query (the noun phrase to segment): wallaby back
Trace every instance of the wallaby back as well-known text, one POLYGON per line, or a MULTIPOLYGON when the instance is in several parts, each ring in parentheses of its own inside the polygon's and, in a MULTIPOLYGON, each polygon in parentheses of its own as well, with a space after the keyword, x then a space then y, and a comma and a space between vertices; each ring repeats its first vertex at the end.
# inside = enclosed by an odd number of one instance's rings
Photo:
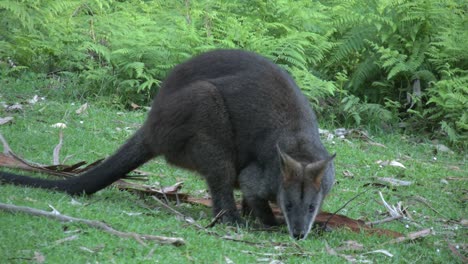
POLYGON ((114 154, 97 167, 75 179, 59 181, 40 180, 0 172, 0 181, 45 188, 52 188, 73 193, 82 192, 91 193, 103 188, 154 156, 163 155, 170 164, 199 172, 205 178, 213 200, 213 213, 225 212, 222 220, 229 223, 243 223, 236 208, 233 192, 235 187, 240 187, 244 196, 244 203, 266 225, 277 224, 268 202, 276 200, 285 215, 291 235, 297 239, 306 237, 325 196, 330 190, 334 180, 334 172, 332 159, 320 141, 316 118, 307 100, 290 76, 283 70, 270 61, 254 53, 237 50, 218 50, 199 55, 175 67, 163 83, 146 120, 141 129, 114 154))

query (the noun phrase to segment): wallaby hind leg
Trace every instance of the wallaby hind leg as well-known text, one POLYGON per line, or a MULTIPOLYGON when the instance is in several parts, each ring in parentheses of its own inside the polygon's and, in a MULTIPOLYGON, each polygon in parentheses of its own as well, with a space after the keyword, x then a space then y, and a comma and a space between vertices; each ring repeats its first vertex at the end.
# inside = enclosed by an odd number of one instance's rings
POLYGON ((234 197, 234 189, 236 178, 236 172, 232 163, 225 161, 229 159, 223 153, 218 150, 216 146, 204 144, 203 146, 194 147, 194 155, 199 158, 195 158, 195 163, 199 164, 200 169, 199 170, 207 182, 212 199, 213 205, 213 216, 215 216, 222 212, 224 213, 223 217, 221 218, 224 223, 235 224, 244 224, 237 209, 234 197), (206 159, 211 161, 207 164, 206 159))
POLYGON ((217 88, 210 83, 206 82, 198 82, 193 84, 191 98, 195 99, 199 102, 192 110, 192 117, 190 120, 191 125, 196 131, 185 146, 184 153, 188 153, 192 164, 195 170, 202 174, 206 181, 209 188, 213 203, 213 214, 215 216, 221 212, 225 212, 222 218, 222 222, 234 224, 242 224, 243 222, 237 210, 233 193, 236 182, 237 176, 235 165, 235 154, 233 144, 233 137, 230 120, 222 98, 217 88))

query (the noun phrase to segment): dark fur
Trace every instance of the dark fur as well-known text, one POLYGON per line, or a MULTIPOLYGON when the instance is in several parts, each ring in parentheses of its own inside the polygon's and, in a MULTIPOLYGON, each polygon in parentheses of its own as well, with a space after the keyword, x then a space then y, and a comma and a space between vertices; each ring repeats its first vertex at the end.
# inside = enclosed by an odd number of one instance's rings
MULTIPOLYGON (((329 192, 334 180, 334 170, 328 154, 319 138, 316 118, 307 100, 289 75, 270 61, 253 53, 235 50, 219 50, 202 54, 175 67, 163 83, 144 124, 118 151, 95 168, 73 179, 61 180, 46 180, 0 172, 0 180, 7 183, 54 189, 73 194, 85 193, 90 194, 104 188, 152 158, 161 155, 171 164, 199 172, 206 180, 214 202, 213 209, 214 215, 225 209, 224 222, 241 223, 235 204, 233 193, 234 186, 240 186, 246 203, 263 223, 270 225, 277 224, 267 201, 288 202, 278 199, 285 184, 284 171, 297 162, 295 166, 317 164, 317 176, 309 176, 319 182, 310 192, 322 194, 314 202, 319 209, 325 195, 329 192)), ((288 222, 292 236, 299 238, 305 237, 309 231, 296 229, 288 222)), ((291 177, 296 183, 305 179, 291 177)))

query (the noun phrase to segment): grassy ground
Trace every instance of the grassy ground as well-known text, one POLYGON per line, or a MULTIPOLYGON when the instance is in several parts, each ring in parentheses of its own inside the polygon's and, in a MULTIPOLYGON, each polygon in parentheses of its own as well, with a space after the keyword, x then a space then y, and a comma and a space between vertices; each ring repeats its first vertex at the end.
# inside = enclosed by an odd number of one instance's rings
MULTIPOLYGON (((337 182, 323 209, 327 211, 334 211, 363 190, 371 189, 351 203, 340 213, 367 221, 386 218, 385 210, 377 193, 381 191, 388 202, 393 205, 400 201, 413 218, 409 220, 395 221, 378 226, 407 234, 425 228, 433 228, 433 234, 418 241, 392 244, 384 244, 392 238, 353 232, 342 229, 319 235, 310 236, 306 241, 292 241, 284 228, 274 231, 258 231, 246 228, 240 229, 219 225, 213 228, 217 233, 260 244, 229 241, 195 229, 158 206, 135 195, 109 188, 89 197, 72 197, 56 192, 0 184, 0 202, 49 210, 51 205, 63 214, 83 218, 101 220, 122 231, 181 237, 188 242, 183 247, 165 246, 150 243, 146 247, 131 239, 120 238, 80 224, 59 222, 45 218, 0 212, 0 263, 7 263, 189 263, 248 263, 280 261, 287 263, 346 263, 344 256, 332 256, 326 247, 337 249, 346 241, 354 241, 363 245, 361 250, 338 251, 339 253, 377 263, 462 263, 462 258, 451 251, 449 245, 467 258, 467 196, 468 192, 466 154, 435 151, 434 145, 430 142, 398 134, 374 135, 374 140, 386 146, 380 147, 359 139, 326 141, 327 148, 332 152, 336 152, 337 182), (412 182, 411 186, 403 186, 388 188, 372 184, 377 177, 389 177, 412 182), (379 160, 398 160, 406 169, 375 164, 379 160), (360 254, 381 249, 387 250, 393 257, 378 253, 360 254), (59 241, 75 235, 76 239, 64 242, 59 241)), ((74 112, 84 102, 47 88, 38 83, 29 85, 1 83, 0 100, 8 103, 25 102, 36 94, 47 98, 33 105, 24 104, 22 112, 8 113, 0 108, 0 117, 14 116, 14 123, 0 126, 0 131, 17 154, 29 160, 47 164, 52 163, 52 151, 58 140, 58 130, 50 125, 59 122, 66 123, 64 143, 61 154, 68 164, 83 160, 92 161, 110 154, 135 130, 135 126, 143 121, 146 115, 144 111, 125 111, 110 107, 107 100, 91 101, 86 114, 78 115, 74 112)), ((201 179, 189 172, 167 166, 163 160, 154 160, 141 169, 154 173, 149 182, 167 186, 184 180, 183 192, 202 197, 205 186, 201 179)), ((206 226, 211 220, 210 209, 200 206, 182 204, 175 208, 206 226)))

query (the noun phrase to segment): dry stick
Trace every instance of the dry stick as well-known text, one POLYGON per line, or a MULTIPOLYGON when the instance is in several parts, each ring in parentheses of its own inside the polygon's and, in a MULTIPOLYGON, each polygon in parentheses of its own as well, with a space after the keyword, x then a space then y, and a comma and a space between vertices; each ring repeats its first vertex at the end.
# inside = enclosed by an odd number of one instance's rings
POLYGON ((184 245, 185 241, 181 238, 159 236, 153 235, 140 234, 132 232, 124 232, 113 229, 112 227, 100 221, 77 218, 61 214, 53 213, 33 208, 0 203, 0 209, 5 211, 12 212, 20 212, 30 214, 36 216, 42 216, 53 219, 63 222, 75 222, 82 223, 94 228, 100 229, 108 233, 121 237, 128 238, 132 238, 136 240, 140 243, 144 244, 143 240, 148 240, 155 241, 162 244, 171 244, 177 246, 184 245))

